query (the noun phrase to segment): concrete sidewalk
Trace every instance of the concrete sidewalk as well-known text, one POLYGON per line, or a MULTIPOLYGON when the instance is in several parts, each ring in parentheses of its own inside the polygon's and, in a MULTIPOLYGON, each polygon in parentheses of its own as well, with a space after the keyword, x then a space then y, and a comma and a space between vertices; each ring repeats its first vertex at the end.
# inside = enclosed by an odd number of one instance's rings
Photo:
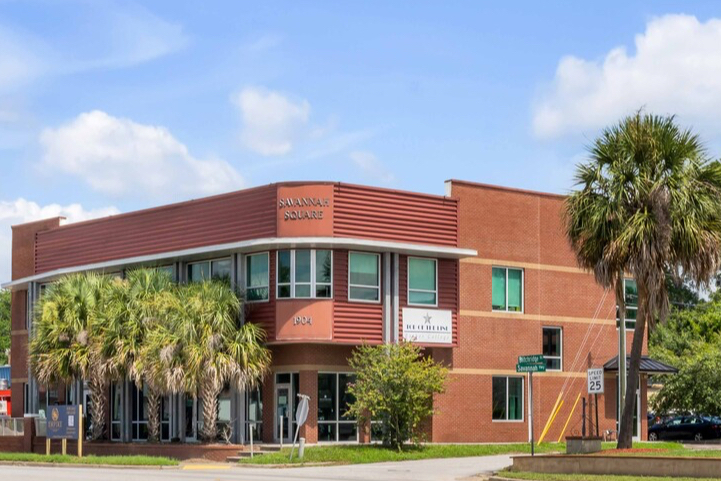
POLYGON ((162 470, 86 468, 18 466, 2 466, 3 479, 30 481, 63 481, 86 480, 119 481, 133 480, 152 481, 185 480, 203 480, 224 481, 228 480, 257 481, 314 480, 360 481, 454 481, 479 475, 487 475, 512 464, 509 455, 478 457, 438 459, 324 467, 290 468, 270 469, 224 465, 199 465, 197 469, 166 469, 162 470))

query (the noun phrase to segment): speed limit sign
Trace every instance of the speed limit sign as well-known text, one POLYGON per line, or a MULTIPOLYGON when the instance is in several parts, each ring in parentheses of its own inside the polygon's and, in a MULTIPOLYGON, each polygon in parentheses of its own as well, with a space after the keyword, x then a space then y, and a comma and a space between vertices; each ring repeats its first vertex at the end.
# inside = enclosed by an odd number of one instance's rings
POLYGON ((604 378, 603 376, 604 372, 603 368, 593 368, 587 370, 587 376, 588 394, 602 394, 604 391, 604 378))

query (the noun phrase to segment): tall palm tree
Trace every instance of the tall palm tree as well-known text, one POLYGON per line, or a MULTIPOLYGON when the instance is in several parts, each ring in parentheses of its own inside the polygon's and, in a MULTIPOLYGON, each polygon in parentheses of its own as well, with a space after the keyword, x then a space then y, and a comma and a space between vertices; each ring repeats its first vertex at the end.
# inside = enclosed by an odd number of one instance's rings
POLYGON ((270 363, 270 352, 263 344, 265 337, 264 331, 255 324, 239 324, 240 300, 228 285, 221 282, 211 281, 180 286, 174 300, 175 305, 170 324, 159 324, 150 336, 152 345, 161 363, 155 369, 165 377, 164 385, 174 392, 182 392, 202 401, 203 424, 200 434, 205 441, 214 441, 217 435, 218 397, 225 385, 230 384, 241 390, 254 386, 268 370, 270 363))
POLYGON ((638 291, 638 310, 632 345, 625 399, 622 409, 618 448, 629 448, 632 444, 632 424, 642 349, 647 325, 652 326, 656 318, 663 315, 669 306, 665 278, 667 271, 680 271, 698 284, 705 284, 718 270, 721 244, 721 164, 709 160, 698 136, 677 126, 673 117, 660 117, 639 112, 604 130, 590 148, 590 159, 577 167, 576 179, 580 187, 566 199, 566 230, 580 266, 593 271, 597 282, 606 288, 614 288, 621 316, 621 326, 624 325, 624 274, 628 273, 636 280, 638 291))
POLYGON ((103 363, 94 344, 94 338, 91 334, 97 323, 99 313, 103 311, 110 281, 107 276, 90 273, 70 275, 60 279, 51 285, 41 297, 35 308, 35 319, 34 334, 30 344, 30 360, 33 373, 39 383, 47 385, 60 382, 70 384, 80 381, 87 380, 91 392, 93 439, 102 437, 105 423, 106 401, 106 393, 103 370, 103 363))

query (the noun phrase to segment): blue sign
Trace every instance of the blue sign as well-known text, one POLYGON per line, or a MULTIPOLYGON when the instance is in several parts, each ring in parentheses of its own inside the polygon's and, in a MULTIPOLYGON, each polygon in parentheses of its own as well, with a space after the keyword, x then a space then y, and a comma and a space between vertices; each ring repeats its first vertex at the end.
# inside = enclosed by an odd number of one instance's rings
POLYGON ((60 405, 56 406, 48 406, 47 430, 47 437, 50 439, 78 439, 79 417, 78 406, 65 406, 60 405))

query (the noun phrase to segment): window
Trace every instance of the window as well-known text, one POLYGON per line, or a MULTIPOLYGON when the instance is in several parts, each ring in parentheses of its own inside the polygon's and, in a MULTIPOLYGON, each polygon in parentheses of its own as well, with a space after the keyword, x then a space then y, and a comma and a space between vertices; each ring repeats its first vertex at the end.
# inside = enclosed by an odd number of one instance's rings
POLYGON ((562 329, 554 327, 544 327, 542 333, 543 353, 546 364, 546 369, 550 371, 562 371, 562 329))
POLYGON ((284 250, 278 251, 277 282, 277 298, 332 298, 332 252, 328 250, 305 250, 284 250))
POLYGON ((111 386, 111 427, 110 438, 114 441, 120 441, 122 438, 121 426, 122 422, 122 383, 113 383, 111 386))
POLYGON ((408 305, 437 305, 437 261, 433 259, 414 258, 408 257, 408 305))
POLYGON ((523 270, 510 268, 498 267, 492 267, 492 309, 496 311, 519 312, 523 312, 523 270))
POLYGON ((494 377, 492 379, 492 419, 495 421, 523 421, 523 378, 519 377, 494 377))
POLYGON ((189 263, 187 267, 187 278, 188 282, 201 282, 207 280, 219 280, 230 284, 231 263, 230 259, 217 259, 217 260, 189 263))
POLYGON ((349 252, 349 285, 348 298, 349 300, 365 302, 380 302, 380 254, 349 252))
POLYGON ((269 299, 269 254, 266 252, 246 256, 246 299, 251 302, 266 301, 269 299))
POLYGON ((354 398, 348 391, 348 384, 354 382, 355 378, 354 374, 338 373, 318 373, 318 442, 357 441, 358 430, 356 421, 345 416, 354 398))
MULTIPOLYGON (((637 284, 634 279, 624 279, 624 287, 625 297, 626 313, 625 317, 627 329, 635 329, 638 307, 638 295, 637 284)), ((618 306, 617 308, 616 325, 617 329, 619 326, 619 320, 620 316, 618 306)))
POLYGON ((245 391, 247 415, 246 414, 245 438, 247 443, 250 438, 250 430, 253 429, 253 436, 257 441, 262 439, 262 429, 263 424, 262 419, 263 408, 262 393, 262 385, 257 385, 257 386, 245 391))

